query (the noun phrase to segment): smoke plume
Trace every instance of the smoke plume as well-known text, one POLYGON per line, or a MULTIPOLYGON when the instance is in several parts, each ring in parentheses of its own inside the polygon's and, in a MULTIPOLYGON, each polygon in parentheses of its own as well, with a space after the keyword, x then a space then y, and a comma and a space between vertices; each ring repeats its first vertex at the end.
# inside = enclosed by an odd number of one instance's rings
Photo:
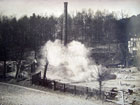
POLYGON ((55 40, 54 42, 50 41, 49 41, 42 47, 41 52, 42 57, 40 60, 40 65, 38 69, 39 70, 44 71, 44 67, 47 61, 49 63, 47 73, 47 78, 54 79, 69 81, 89 81, 97 79, 98 75, 98 72, 101 67, 102 66, 97 66, 94 62, 90 57, 90 50, 84 46, 85 45, 77 41, 73 41, 71 42, 66 46, 63 45, 60 40, 55 40))

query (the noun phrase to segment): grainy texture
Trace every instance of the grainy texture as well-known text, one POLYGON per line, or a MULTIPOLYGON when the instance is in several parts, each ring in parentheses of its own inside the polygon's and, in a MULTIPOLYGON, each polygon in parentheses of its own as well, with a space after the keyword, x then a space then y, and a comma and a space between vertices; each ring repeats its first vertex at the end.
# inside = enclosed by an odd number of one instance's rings
MULTIPOLYGON (((99 105, 99 104, 101 105, 102 102, 93 100, 94 101, 90 100, 86 100, 86 99, 74 96, 68 95, 59 94, 47 92, 42 91, 29 88, 13 85, 10 84, 0 83, 0 104, 5 105, 99 105)), ((110 105, 108 104, 110 103, 103 103, 103 105, 110 105)), ((111 105, 113 105, 113 103, 110 104, 111 105)))

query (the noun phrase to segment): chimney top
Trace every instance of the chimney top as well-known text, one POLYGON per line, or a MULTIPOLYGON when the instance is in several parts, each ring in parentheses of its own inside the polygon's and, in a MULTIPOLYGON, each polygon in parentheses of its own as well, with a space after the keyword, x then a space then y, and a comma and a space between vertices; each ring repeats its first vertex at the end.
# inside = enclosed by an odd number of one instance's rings
POLYGON ((68 4, 68 2, 64 2, 64 4, 68 4))

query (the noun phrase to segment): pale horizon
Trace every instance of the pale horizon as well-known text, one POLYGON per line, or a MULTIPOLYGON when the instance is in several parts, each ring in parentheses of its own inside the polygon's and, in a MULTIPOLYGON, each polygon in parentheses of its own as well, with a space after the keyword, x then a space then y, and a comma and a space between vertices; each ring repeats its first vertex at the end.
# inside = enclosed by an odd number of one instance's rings
POLYGON ((128 0, 0 0, 0 14, 8 16, 14 16, 18 18, 19 18, 25 15, 30 16, 34 13, 38 15, 43 15, 41 16, 49 15, 60 16, 63 12, 64 2, 67 1, 68 3, 68 10, 69 14, 76 13, 76 11, 82 11, 83 9, 87 10, 90 9, 94 11, 95 12, 98 10, 103 11, 105 10, 111 13, 112 12, 114 12, 118 14, 119 16, 122 11, 124 14, 128 14, 129 17, 133 15, 137 15, 140 14, 140 0, 132 0, 134 1, 128 0))

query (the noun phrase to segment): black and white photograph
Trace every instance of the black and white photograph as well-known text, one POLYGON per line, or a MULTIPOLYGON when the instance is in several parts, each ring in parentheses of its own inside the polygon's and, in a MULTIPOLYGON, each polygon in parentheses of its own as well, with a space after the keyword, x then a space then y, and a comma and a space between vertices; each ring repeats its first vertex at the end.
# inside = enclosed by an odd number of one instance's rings
POLYGON ((0 0, 0 105, 140 105, 140 0, 0 0))

